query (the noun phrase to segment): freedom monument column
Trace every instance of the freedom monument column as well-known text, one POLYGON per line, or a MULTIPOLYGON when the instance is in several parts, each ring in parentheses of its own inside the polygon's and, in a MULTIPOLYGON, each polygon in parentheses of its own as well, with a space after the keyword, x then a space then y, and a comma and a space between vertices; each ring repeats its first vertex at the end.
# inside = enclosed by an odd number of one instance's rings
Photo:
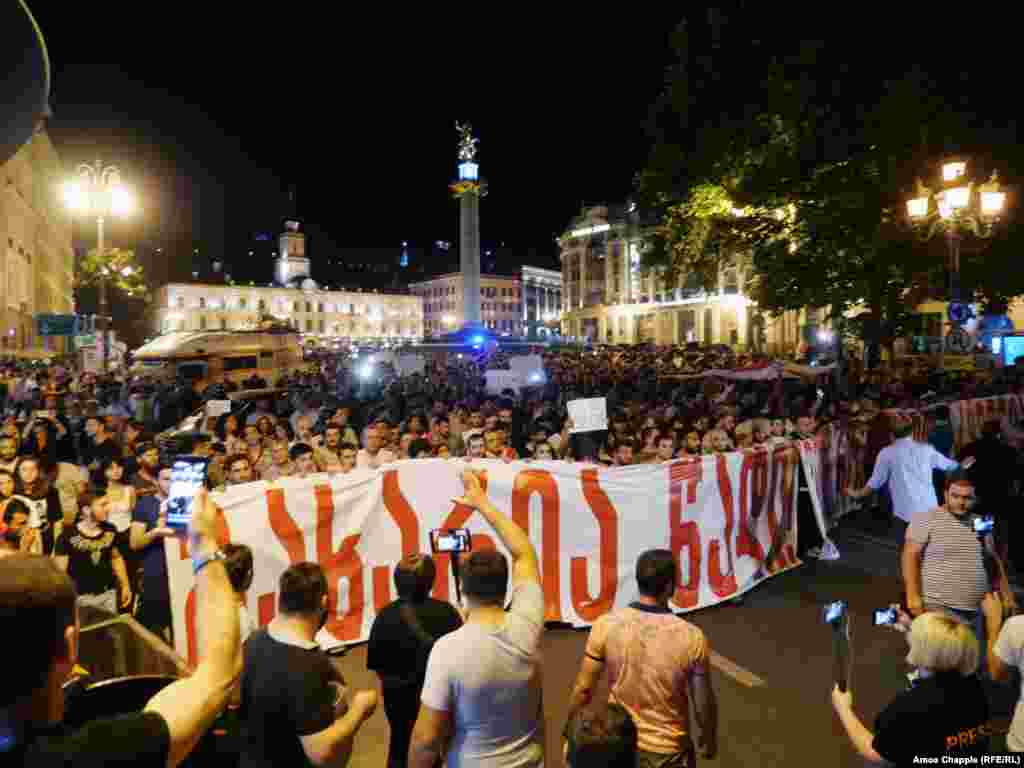
POLYGON ((455 123, 459 135, 458 150, 458 179, 450 185, 450 190, 460 202, 460 271, 463 278, 463 303, 464 331, 482 329, 481 314, 479 201, 486 195, 487 185, 479 176, 479 166, 475 159, 479 140, 473 138, 471 125, 455 123))

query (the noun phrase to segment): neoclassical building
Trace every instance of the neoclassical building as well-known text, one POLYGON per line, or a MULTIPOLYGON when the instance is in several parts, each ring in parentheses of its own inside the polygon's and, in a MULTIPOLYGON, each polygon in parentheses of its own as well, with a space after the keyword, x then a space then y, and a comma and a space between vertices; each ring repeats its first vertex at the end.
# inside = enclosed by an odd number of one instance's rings
MULTIPOLYGON (((543 339, 549 336, 551 326, 557 323, 561 315, 562 289, 562 275, 557 271, 524 265, 520 274, 508 275, 480 275, 481 321, 484 327, 499 335, 543 339)), ((410 291, 423 299, 424 321, 424 336, 435 337, 461 329, 466 321, 463 309, 463 275, 456 272, 410 284, 410 291)))
POLYGON ((705 292, 694 275, 680 274, 674 285, 665 285, 659 275, 641 269, 641 253, 646 230, 633 206, 598 205, 584 208, 558 239, 565 299, 561 333, 567 337, 611 344, 634 344, 641 343, 674 344, 696 341, 705 344, 721 343, 743 348, 758 348, 775 353, 797 347, 806 327, 818 324, 814 311, 791 312, 777 319, 760 313, 745 293, 748 265, 739 257, 720 271, 717 291, 705 292))
POLYGON ((74 261, 71 220, 61 204, 57 192, 64 170, 48 133, 40 132, 0 167, 0 328, 0 356, 39 357, 64 353, 69 340, 62 337, 41 337, 36 334, 35 314, 70 314, 74 312, 73 285, 74 261))
POLYGON ((263 315, 287 322, 312 339, 363 342, 413 342, 423 337, 423 300, 414 295, 371 292, 322 290, 309 276, 310 261, 305 254, 304 236, 297 222, 289 221, 279 239, 279 252, 274 271, 277 285, 266 287, 205 283, 173 283, 165 285, 157 292, 151 314, 153 334, 185 330, 242 330, 255 328, 263 315))
POLYGON ((522 269, 522 281, 524 294, 523 315, 526 335, 530 338, 546 338, 559 329, 562 312, 562 275, 559 271, 524 265, 522 269))
MULTIPOLYGON (((467 320, 464 310, 464 277, 461 271, 410 284, 410 293, 422 300, 424 337, 436 337, 459 330, 466 324, 467 320)), ((519 336, 523 334, 523 307, 522 284, 517 276, 480 274, 481 324, 498 335, 512 335, 519 336)))

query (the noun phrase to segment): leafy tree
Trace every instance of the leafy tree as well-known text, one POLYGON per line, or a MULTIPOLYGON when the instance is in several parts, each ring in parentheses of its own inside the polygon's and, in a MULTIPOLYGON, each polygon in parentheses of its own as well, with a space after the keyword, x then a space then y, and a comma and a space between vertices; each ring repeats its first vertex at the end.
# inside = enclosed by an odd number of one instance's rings
POLYGON ((108 290, 112 288, 127 297, 147 302, 150 300, 143 268, 137 262, 133 251, 115 248, 106 248, 102 254, 93 249, 80 259, 75 279, 76 288, 87 287, 98 287, 101 281, 106 281, 108 290))
MULTIPOLYGON (((936 166, 952 136, 964 135, 958 117, 925 74, 913 69, 898 81, 868 74, 847 77, 846 52, 813 40, 801 42, 793 56, 766 56, 763 76, 745 84, 734 80, 732 96, 744 104, 742 110, 715 112, 721 101, 701 83, 709 66, 694 67, 685 30, 677 36, 682 64, 671 71, 659 110, 690 128, 663 132, 656 140, 681 142, 674 147, 656 145, 638 181, 640 203, 660 215, 660 222, 649 235, 643 265, 673 276, 682 271, 696 276, 706 290, 716 289, 719 271, 739 258, 748 260, 753 278, 749 291, 760 308, 773 314, 808 307, 824 308, 836 323, 864 338, 888 346, 906 331, 914 309, 936 284, 944 263, 945 244, 940 237, 924 243, 905 221, 905 202, 913 190, 915 176, 936 166), (859 322, 847 317, 862 309, 859 322)), ((988 243, 967 239, 962 266, 965 284, 974 286, 978 295, 996 302, 1024 292, 1020 270, 1006 271, 1017 249, 1006 236, 988 243)), ((972 167, 974 176, 988 170, 972 167)))

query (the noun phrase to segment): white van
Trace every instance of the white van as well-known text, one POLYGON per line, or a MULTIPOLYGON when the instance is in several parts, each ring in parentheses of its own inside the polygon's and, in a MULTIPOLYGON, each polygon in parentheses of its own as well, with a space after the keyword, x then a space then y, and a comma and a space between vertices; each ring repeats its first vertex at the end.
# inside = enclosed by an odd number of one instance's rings
POLYGON ((303 359, 298 333, 284 331, 188 331, 167 333, 139 348, 133 355, 134 361, 131 371, 133 375, 147 376, 164 381, 174 381, 180 377, 199 383, 199 388, 229 381, 239 384, 255 374, 271 383, 283 374, 294 372, 302 367, 303 359))

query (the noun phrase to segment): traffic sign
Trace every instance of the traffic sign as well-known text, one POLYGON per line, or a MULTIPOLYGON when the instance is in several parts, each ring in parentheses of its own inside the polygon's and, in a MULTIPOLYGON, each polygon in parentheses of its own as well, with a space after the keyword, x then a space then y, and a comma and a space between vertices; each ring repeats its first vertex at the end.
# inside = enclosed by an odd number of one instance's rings
POLYGON ((40 314, 36 316, 39 336, 71 336, 75 335, 77 331, 78 319, 77 315, 40 314))
POLYGON ((973 350, 973 341, 970 335, 960 328, 953 328, 947 335, 945 341, 945 347, 947 351, 956 354, 966 354, 973 350))

